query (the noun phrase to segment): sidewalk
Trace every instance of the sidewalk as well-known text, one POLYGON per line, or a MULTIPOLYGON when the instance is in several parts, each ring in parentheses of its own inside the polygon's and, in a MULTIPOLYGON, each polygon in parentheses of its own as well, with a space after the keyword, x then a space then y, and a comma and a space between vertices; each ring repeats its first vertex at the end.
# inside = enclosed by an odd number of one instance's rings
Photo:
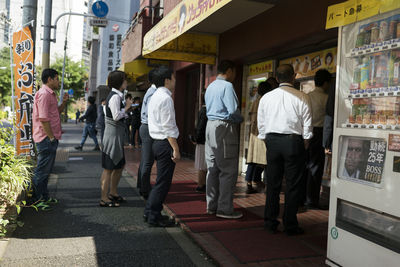
MULTIPOLYGON (((236 206, 244 212, 244 218, 237 220, 230 220, 218 219, 214 216, 205 215, 206 207, 205 195, 194 192, 196 186, 197 176, 193 161, 183 159, 176 166, 173 181, 165 206, 166 210, 180 221, 182 228, 217 262, 222 266, 325 266, 325 261, 328 226, 328 211, 313 210, 301 213, 298 216, 300 226, 305 230, 305 235, 290 237, 281 232, 274 236, 263 229, 263 217, 265 201, 265 195, 261 193, 245 195, 246 184, 243 177, 239 177, 234 201, 236 206)), ((136 182, 138 168, 140 160, 140 150, 127 148, 125 152, 127 160, 126 171, 134 177, 136 182)), ((155 163, 152 172, 152 180, 154 183, 156 176, 155 163)), ((281 194, 281 214, 283 210, 283 194, 281 194)), ((279 230, 283 232, 282 223, 279 230)))
POLYGON ((20 219, 25 223, 23 227, 17 229, 9 240, 0 240, 2 244, 8 243, 4 252, 0 248, 1 266, 168 266, 213 266, 205 254, 187 235, 183 230, 178 227, 165 229, 159 228, 150 228, 143 221, 144 202, 138 194, 133 185, 132 177, 125 172, 120 182, 119 193, 126 198, 127 202, 118 208, 103 208, 99 206, 101 165, 101 154, 92 150, 94 146, 93 141, 88 139, 82 152, 76 152, 73 147, 79 144, 82 131, 82 125, 64 124, 62 128, 65 132, 57 154, 56 164, 49 182, 50 193, 60 201, 51 212, 37 211, 27 208, 23 209, 20 219))

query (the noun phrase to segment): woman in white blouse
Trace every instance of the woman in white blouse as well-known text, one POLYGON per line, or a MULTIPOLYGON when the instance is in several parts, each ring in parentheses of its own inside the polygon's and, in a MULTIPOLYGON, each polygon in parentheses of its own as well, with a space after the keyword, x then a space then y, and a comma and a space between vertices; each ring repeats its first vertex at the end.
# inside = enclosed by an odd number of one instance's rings
POLYGON ((100 206, 105 207, 119 207, 121 202, 125 202, 125 200, 118 194, 117 189, 125 163, 124 148, 125 126, 125 118, 127 118, 127 113, 132 104, 131 100, 127 99, 125 104, 126 108, 124 108, 123 101, 123 93, 127 86, 126 74, 121 71, 112 71, 108 77, 108 86, 112 89, 106 100, 105 109, 105 128, 103 140, 102 161, 103 172, 101 178, 101 197, 100 206))

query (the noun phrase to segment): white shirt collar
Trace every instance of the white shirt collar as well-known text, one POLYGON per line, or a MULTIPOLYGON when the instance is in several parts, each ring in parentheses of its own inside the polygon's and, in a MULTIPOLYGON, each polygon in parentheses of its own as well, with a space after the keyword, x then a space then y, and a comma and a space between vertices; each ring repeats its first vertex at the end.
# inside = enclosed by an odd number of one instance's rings
POLYGON ((123 97, 123 93, 120 91, 114 88, 112 88, 112 91, 116 92, 121 98, 123 97))
POLYGON ((288 83, 281 83, 280 82, 279 87, 286 86, 290 87, 294 87, 292 84, 288 83))
POLYGON ((166 92, 170 97, 172 94, 172 93, 168 88, 164 87, 158 87, 158 91, 159 90, 166 92))

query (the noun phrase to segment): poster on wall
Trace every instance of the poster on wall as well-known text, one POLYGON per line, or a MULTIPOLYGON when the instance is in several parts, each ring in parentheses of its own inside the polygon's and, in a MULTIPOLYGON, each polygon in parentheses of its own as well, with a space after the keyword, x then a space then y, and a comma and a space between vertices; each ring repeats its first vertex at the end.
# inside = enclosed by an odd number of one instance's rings
POLYGON ((296 75, 296 79, 299 79, 314 76, 316 72, 320 69, 327 69, 330 73, 335 73, 336 71, 337 49, 336 47, 312 53, 291 58, 280 60, 279 65, 284 64, 291 64, 295 71, 296 75))
POLYGON ((14 33, 12 38, 13 44, 13 61, 15 66, 13 70, 14 76, 15 100, 16 122, 16 149, 18 155, 31 156, 35 156, 32 134, 32 121, 33 97, 35 85, 34 72, 34 45, 31 32, 31 27, 27 26, 21 30, 14 33))
POLYGON ((385 161, 387 141, 386 140, 373 138, 366 138, 347 136, 341 136, 341 141, 342 147, 339 156, 338 174, 339 178, 348 179, 357 182, 364 183, 376 186, 381 184, 382 180, 385 161))

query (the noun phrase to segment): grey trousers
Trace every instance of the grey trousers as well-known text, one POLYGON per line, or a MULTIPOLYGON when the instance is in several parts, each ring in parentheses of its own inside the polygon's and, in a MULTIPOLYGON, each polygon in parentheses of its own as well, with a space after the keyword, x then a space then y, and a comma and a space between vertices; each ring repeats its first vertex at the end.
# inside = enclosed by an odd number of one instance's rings
POLYGON ((238 133, 238 124, 234 124, 227 122, 218 120, 214 121, 207 121, 206 134, 205 152, 207 167, 206 192, 207 210, 221 212, 228 214, 232 213, 234 209, 233 204, 233 197, 238 175, 239 142, 238 133))

